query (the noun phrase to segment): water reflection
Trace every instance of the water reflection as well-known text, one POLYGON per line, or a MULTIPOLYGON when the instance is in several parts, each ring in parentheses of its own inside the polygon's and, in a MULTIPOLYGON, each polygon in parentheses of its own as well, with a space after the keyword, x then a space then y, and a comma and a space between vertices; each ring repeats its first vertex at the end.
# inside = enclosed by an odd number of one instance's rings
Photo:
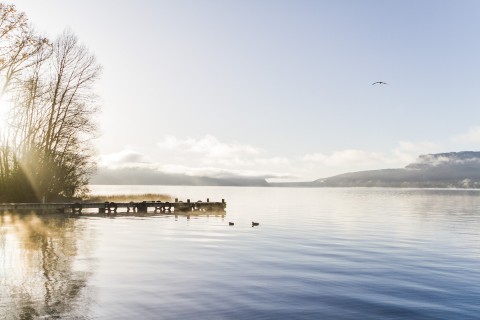
POLYGON ((226 213, 225 211, 180 211, 166 212, 150 211, 148 212, 127 212, 107 213, 83 212, 77 217, 100 217, 102 218, 131 217, 149 218, 156 217, 176 217, 174 218, 182 217, 186 217, 188 220, 191 217, 225 217, 226 213))
POLYGON ((106 215, 84 213, 80 216, 50 216, 0 215, 0 319, 56 318, 79 319, 372 319, 398 318, 433 319, 476 319, 480 313, 479 265, 480 261, 480 193, 467 191, 382 189, 294 189, 272 188, 154 188, 149 186, 148 192, 174 192, 200 198, 210 195, 228 199, 228 214, 180 214, 145 213, 106 215), (259 227, 251 228, 251 221, 260 222, 259 227))
POLYGON ((0 255, 1 259, 0 272, 0 318, 13 319, 32 319, 40 317, 62 317, 66 316, 81 318, 85 311, 92 293, 85 291, 92 266, 92 261, 78 258, 87 256, 92 247, 92 233, 83 228, 80 220, 57 215, 47 215, 2 213, 0 217, 0 255))

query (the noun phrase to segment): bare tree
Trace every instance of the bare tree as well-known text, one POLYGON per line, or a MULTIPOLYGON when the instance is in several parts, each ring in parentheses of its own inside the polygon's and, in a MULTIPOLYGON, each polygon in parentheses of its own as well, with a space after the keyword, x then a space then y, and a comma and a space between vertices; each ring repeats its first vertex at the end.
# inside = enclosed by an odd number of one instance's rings
POLYGON ((10 129, 7 136, 0 137, 0 194, 9 199, 36 200, 78 196, 87 191, 88 179, 95 166, 92 160, 92 149, 89 143, 96 131, 94 117, 97 110, 96 97, 93 91, 93 86, 102 70, 96 59, 71 31, 65 31, 52 44, 44 38, 36 36, 28 25, 25 15, 17 12, 13 6, 0 4, 0 76, 3 81, 0 91, 9 95, 12 99, 12 108, 10 120, 10 129))
POLYGON ((97 110, 95 97, 92 86, 100 74, 101 68, 92 54, 81 44, 73 33, 66 31, 53 43, 52 51, 44 50, 38 51, 37 58, 30 68, 30 75, 22 83, 23 87, 17 93, 15 103, 11 139, 21 157, 19 164, 34 189, 37 198, 70 197, 84 192, 88 183, 88 177, 94 167, 89 141, 95 133, 95 124, 93 117, 97 110))
POLYGON ((17 11, 15 6, 0 3, 0 73, 2 75, 0 95, 4 93, 11 82, 34 63, 31 58, 44 47, 49 45, 48 40, 44 37, 36 35, 33 29, 29 24, 25 14, 17 11))

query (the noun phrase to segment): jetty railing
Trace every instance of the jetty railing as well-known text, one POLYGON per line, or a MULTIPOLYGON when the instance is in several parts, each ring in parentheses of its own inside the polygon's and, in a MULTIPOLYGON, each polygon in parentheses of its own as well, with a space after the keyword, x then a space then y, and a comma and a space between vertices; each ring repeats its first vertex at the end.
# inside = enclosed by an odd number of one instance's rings
POLYGON ((186 202, 180 201, 176 198, 174 202, 164 201, 157 201, 103 202, 86 202, 52 203, 0 203, 0 212, 9 211, 24 211, 47 212, 70 213, 82 214, 83 209, 97 209, 99 213, 112 213, 114 214, 120 211, 145 213, 151 210, 155 212, 165 213, 178 212, 225 212, 226 208, 226 203, 224 199, 220 202, 210 202, 208 197, 206 202, 200 201, 192 202, 188 198, 186 202))

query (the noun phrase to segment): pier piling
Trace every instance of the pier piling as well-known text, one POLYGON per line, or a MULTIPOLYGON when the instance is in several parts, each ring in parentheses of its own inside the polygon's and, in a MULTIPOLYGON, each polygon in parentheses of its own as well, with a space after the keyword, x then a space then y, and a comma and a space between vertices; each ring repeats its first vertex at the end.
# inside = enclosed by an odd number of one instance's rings
POLYGON ((85 211, 90 212, 94 209, 100 214, 115 214, 120 210, 127 213, 133 212, 147 213, 149 209, 155 212, 165 213, 178 212, 225 212, 226 206, 225 198, 220 202, 210 202, 209 197, 205 203, 201 201, 193 202, 189 199, 185 202, 179 201, 177 197, 174 202, 150 201, 132 202, 85 202, 63 203, 0 203, 0 213, 6 211, 14 211, 18 212, 25 211, 36 211, 37 213, 48 212, 83 214, 85 211))

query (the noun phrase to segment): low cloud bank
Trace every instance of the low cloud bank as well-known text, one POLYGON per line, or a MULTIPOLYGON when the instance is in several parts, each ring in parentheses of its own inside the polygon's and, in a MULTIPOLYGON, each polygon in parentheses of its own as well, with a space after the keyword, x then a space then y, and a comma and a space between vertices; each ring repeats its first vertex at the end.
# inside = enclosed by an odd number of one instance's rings
POLYGON ((127 185, 180 185, 203 186, 268 186, 266 179, 261 177, 237 176, 232 174, 220 177, 194 176, 184 174, 164 173, 151 168, 143 168, 137 167, 135 168, 119 168, 115 169, 101 168, 92 180, 92 184, 127 185))
MULTIPOLYGON (((377 169, 400 168, 410 164, 411 168, 445 163, 472 161, 468 159, 455 159, 451 157, 426 155, 417 159, 419 154, 429 154, 452 148, 447 143, 401 141, 391 150, 383 152, 358 149, 335 150, 330 152, 313 152, 302 154, 292 154, 290 150, 287 154, 272 154, 261 148, 246 143, 221 141, 213 135, 208 135, 198 138, 181 138, 169 135, 160 139, 155 148, 150 148, 143 152, 127 146, 119 152, 99 156, 98 161, 99 171, 91 183, 116 184, 175 184, 212 185, 227 184, 236 185, 252 181, 257 185, 263 185, 267 181, 312 181, 319 178, 330 177, 343 173, 377 169)), ((474 127, 461 134, 454 136, 449 142, 455 141, 455 146, 460 147, 465 143, 480 140, 480 127, 474 127)))

